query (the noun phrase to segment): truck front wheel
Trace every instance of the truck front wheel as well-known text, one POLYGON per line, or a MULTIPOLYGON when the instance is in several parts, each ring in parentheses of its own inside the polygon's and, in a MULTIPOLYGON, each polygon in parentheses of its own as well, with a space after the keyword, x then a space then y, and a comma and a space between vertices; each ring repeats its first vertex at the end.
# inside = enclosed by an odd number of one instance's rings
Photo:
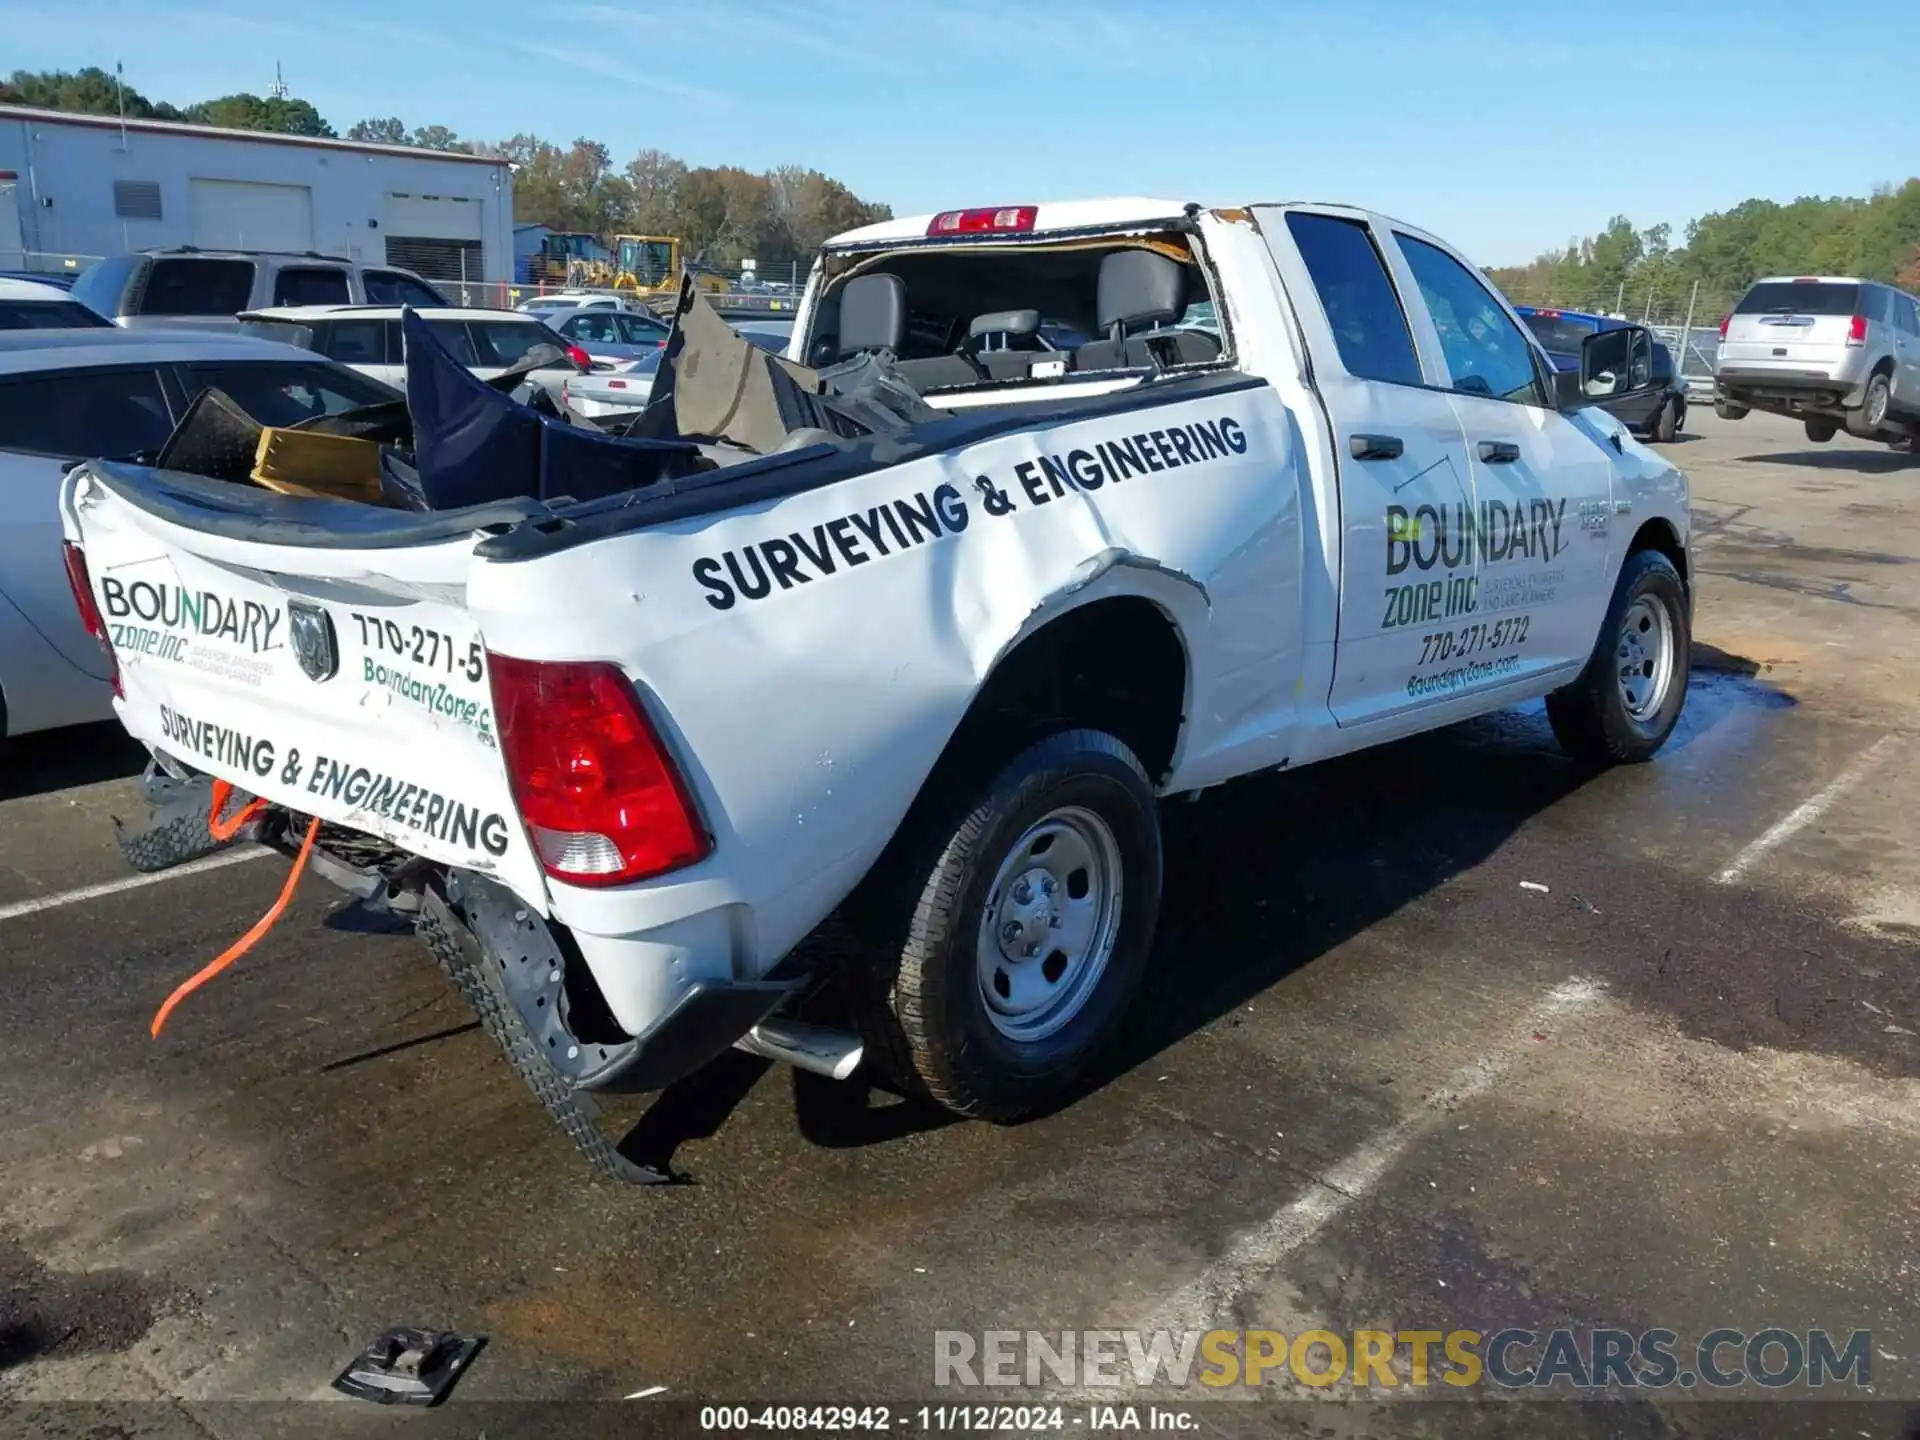
POLYGON ((1685 587, 1671 559, 1656 550, 1640 550, 1627 556, 1593 653, 1579 678, 1546 698, 1547 715, 1557 740, 1578 760, 1598 766, 1649 760, 1667 740, 1681 713, 1689 678, 1690 624, 1685 587))
POLYGON ((1064 1099, 1120 1027, 1143 974, 1157 919, 1163 852, 1154 793, 1140 762, 1120 740, 1102 731, 1080 729, 1049 735, 1015 756, 964 806, 922 805, 850 908, 858 953, 849 961, 848 991, 869 1059, 896 1085, 966 1116, 1010 1123, 1064 1099))

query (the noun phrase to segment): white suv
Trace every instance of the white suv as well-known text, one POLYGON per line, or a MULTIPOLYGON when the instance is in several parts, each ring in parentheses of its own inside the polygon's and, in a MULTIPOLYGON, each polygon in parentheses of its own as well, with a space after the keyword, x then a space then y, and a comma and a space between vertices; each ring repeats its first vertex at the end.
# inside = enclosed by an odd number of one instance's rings
POLYGON ((1755 409, 1803 420, 1809 440, 1825 442, 1841 428, 1859 437, 1911 444, 1920 427, 1920 307, 1912 296, 1885 284, 1849 277, 1767 277, 1752 284, 1723 324, 1716 362, 1717 414, 1735 420, 1755 409))
POLYGON ((190 247, 123 254, 96 262, 81 274, 73 286, 72 297, 119 325, 131 328, 150 327, 236 329, 238 313, 255 307, 363 303, 402 305, 445 305, 448 299, 417 274, 394 266, 370 265, 311 252, 300 254, 236 251, 205 251, 190 247))

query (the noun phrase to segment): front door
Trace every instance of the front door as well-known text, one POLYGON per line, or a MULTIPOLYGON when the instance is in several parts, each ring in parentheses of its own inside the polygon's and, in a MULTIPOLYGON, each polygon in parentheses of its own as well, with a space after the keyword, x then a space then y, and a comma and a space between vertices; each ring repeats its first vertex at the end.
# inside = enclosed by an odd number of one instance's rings
POLYGON ((1524 680, 1589 657, 1610 591, 1606 536, 1611 522, 1611 452, 1596 431, 1577 426, 1551 404, 1546 366, 1508 312, 1465 264, 1429 238, 1398 231, 1393 239, 1432 328, 1473 472, 1474 552, 1478 565, 1474 612, 1455 628, 1456 659, 1468 667, 1462 683, 1472 688, 1524 680))
POLYGON ((1920 309, 1909 295, 1894 291, 1891 296, 1893 311, 1893 335, 1896 372, 1893 390, 1895 406, 1909 415, 1920 414, 1920 309))
POLYGON ((1289 247, 1263 218, 1271 249, 1308 331, 1316 385, 1327 406, 1338 470, 1341 544, 1336 641, 1329 705, 1342 726, 1378 720, 1427 702, 1448 680, 1444 638, 1472 613, 1475 563, 1464 525, 1472 511, 1472 478, 1458 419, 1446 391, 1429 383, 1372 225, 1351 215, 1292 209, 1282 213, 1289 247))

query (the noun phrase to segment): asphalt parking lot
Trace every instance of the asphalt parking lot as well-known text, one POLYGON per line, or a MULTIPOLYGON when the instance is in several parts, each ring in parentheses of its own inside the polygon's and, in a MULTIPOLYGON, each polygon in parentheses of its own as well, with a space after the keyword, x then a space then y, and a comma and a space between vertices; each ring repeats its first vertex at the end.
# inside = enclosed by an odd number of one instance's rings
MULTIPOLYGON (((38 1428, 92 1423, 47 1401, 123 1401, 117 1433, 249 1437, 314 1413, 233 1403, 315 1400, 361 1343, 401 1321, 485 1332, 490 1343, 441 1416, 485 1416, 487 1401, 609 1400, 664 1386, 618 1412, 636 1435, 648 1404, 961 1400, 933 1387, 934 1332, 1078 1328, 1473 1329, 1870 1330, 1873 1411, 1842 1411, 1850 1386, 1791 1406, 1662 1398, 1595 1409, 1380 1399, 1261 1408, 1263 1431, 1321 1434, 1892 1434, 1920 1390, 1920 461, 1843 439, 1818 447, 1766 416, 1728 424, 1697 408, 1674 454, 1692 477, 1700 574, 1693 693, 1680 732, 1655 764, 1586 779, 1557 753, 1536 708, 1169 807, 1170 869, 1153 999, 1113 1073, 1072 1108, 1017 1129, 949 1123, 890 1098, 735 1056, 657 1100, 608 1112, 694 1183, 623 1191, 592 1179, 413 941, 325 928, 336 894, 312 880, 265 942, 148 1040, 159 1000, 264 912, 285 876, 282 861, 247 859, 123 890, 110 817, 134 815, 139 753, 111 728, 20 744, 0 762, 0 1404, 38 1428)), ((1218 1403, 1204 1422, 1220 1434, 1253 1411, 1218 1403)))

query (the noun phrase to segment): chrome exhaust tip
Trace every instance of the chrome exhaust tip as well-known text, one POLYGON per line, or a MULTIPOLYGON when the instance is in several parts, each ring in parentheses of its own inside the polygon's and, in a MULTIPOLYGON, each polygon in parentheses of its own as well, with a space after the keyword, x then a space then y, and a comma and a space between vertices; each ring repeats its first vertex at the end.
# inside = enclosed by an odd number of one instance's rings
POLYGON ((860 1039, 847 1032, 787 1019, 770 1019, 754 1027, 736 1043, 735 1047, 771 1060, 780 1061, 837 1080, 848 1079, 861 1063, 863 1051, 860 1039))

